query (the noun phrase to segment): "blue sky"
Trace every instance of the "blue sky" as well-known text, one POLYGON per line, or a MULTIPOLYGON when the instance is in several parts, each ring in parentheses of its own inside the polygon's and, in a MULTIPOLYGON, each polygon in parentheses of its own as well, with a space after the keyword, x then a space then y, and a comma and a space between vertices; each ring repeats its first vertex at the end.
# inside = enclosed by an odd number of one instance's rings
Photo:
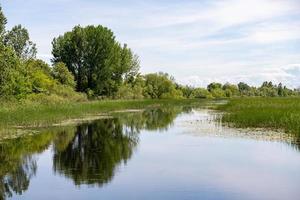
POLYGON ((277 83, 282 82, 289 86, 296 87, 300 86, 300 0, 147 0, 143 1, 137 0, 41 0, 5 0, 0 2, 8 19, 8 28, 20 23, 29 30, 31 38, 37 45, 39 53, 38 57, 46 61, 51 58, 51 42, 53 38, 71 29, 76 25, 100 24, 108 27, 113 30, 118 40, 122 43, 127 43, 141 58, 141 71, 145 73, 163 71, 172 74, 178 82, 198 86, 204 86, 211 81, 228 82, 236 83, 240 81, 246 81, 253 85, 258 85, 265 80, 270 80, 277 83))

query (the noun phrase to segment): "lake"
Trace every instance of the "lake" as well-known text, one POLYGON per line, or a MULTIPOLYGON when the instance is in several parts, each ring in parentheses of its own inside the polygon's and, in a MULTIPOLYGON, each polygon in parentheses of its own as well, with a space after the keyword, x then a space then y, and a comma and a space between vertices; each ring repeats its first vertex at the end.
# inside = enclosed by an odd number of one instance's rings
POLYGON ((96 120, 79 124, 40 130, 41 133, 12 139, 5 139, 0 142, 0 199, 52 200, 79 199, 120 199, 127 200, 131 199, 156 200, 235 199, 240 200, 273 199, 300 199, 300 164, 299 139, 295 136, 273 131, 244 129, 236 129, 223 126, 219 119, 220 114, 205 107, 200 108, 184 107, 148 108, 141 111, 118 112, 112 113, 107 117, 101 117, 96 120))

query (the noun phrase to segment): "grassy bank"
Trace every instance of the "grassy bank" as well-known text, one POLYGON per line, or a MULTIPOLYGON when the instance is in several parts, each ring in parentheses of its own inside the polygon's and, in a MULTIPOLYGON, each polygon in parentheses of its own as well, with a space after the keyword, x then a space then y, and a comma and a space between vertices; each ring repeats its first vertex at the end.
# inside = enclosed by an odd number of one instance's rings
POLYGON ((141 109, 149 107, 164 106, 185 105, 198 104, 204 101, 199 100, 114 100, 109 100, 105 101, 95 101, 76 103, 68 103, 46 104, 35 103, 17 104, 2 103, 0 106, 0 129, 5 129, 9 127, 16 126, 45 126, 62 121, 63 120, 84 117, 84 116, 112 111, 127 109, 141 109))
POLYGON ((238 99, 231 99, 228 104, 220 106, 219 109, 226 112, 225 113, 222 118, 223 122, 231 124, 237 127, 243 128, 247 127, 268 128, 281 129, 287 132, 290 132, 300 134, 300 98, 240 98, 238 99))

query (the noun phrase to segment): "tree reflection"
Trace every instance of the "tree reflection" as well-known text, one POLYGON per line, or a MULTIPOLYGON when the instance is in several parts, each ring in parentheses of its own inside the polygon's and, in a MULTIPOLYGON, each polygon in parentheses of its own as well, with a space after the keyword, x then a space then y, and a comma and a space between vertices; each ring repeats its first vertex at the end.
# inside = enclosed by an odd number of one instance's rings
POLYGON ((5 141, 0 143, 0 200, 8 198, 6 197, 11 197, 14 193, 20 195, 28 189, 30 180, 32 176, 36 174, 37 167, 35 158, 32 154, 44 151, 48 147, 51 142, 52 138, 52 134, 48 133, 40 134, 41 135, 31 136, 5 141))
POLYGON ((139 134, 142 129, 153 130, 164 130, 168 128, 179 113, 189 111, 189 109, 173 107, 174 108, 164 108, 148 109, 142 112, 132 113, 120 113, 116 114, 111 118, 98 120, 91 123, 83 124, 76 127, 58 128, 43 131, 41 134, 14 139, 4 141, 0 142, 0 200, 5 199, 15 194, 22 194, 29 188, 30 180, 36 174, 37 168, 36 158, 33 154, 40 153, 49 148, 52 143, 53 151, 53 166, 54 172, 65 176, 74 181, 75 185, 87 184, 101 186, 111 181, 115 174, 116 170, 121 164, 126 163, 131 157, 138 142, 139 134))
POLYGON ((110 181, 114 175, 115 168, 121 163, 126 161, 131 157, 133 150, 137 143, 138 139, 137 135, 124 134, 122 125, 118 119, 104 119, 93 122, 95 123, 78 126, 74 137, 64 150, 55 148, 55 151, 53 161, 55 171, 73 179, 76 185, 83 184, 96 184, 101 185, 110 181))

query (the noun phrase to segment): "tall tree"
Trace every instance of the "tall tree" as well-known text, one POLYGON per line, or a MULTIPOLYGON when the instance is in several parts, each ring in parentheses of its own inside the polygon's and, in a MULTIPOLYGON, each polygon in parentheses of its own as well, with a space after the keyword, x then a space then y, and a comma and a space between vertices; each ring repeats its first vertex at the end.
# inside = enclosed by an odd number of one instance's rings
POLYGON ((99 25, 100 26, 92 26, 82 27, 78 26, 74 27, 72 31, 53 39, 53 48, 52 52, 54 57, 52 61, 55 63, 60 62, 64 62, 73 74, 77 83, 77 90, 79 91, 86 92, 92 90, 94 94, 99 95, 112 96, 118 89, 118 88, 124 79, 126 74, 130 74, 136 70, 138 63, 135 57, 129 48, 125 45, 123 47, 117 42, 113 33, 110 29, 99 25))
POLYGON ((30 42, 29 34, 26 28, 25 28, 20 25, 16 25, 18 26, 15 26, 9 31, 4 35, 4 44, 13 48, 17 55, 18 56, 21 58, 26 59, 35 58, 37 51, 36 46, 31 40, 30 42))
POLYGON ((3 45, 4 44, 0 44, 0 96, 8 96, 12 95, 17 97, 18 96, 27 93, 29 89, 28 86, 28 81, 25 76, 24 73, 24 69, 20 62, 20 60, 12 49, 3 45))
POLYGON ((3 12, 2 13, 2 9, 0 5, 0 36, 4 36, 3 35, 5 31, 5 26, 7 22, 7 20, 3 12))

